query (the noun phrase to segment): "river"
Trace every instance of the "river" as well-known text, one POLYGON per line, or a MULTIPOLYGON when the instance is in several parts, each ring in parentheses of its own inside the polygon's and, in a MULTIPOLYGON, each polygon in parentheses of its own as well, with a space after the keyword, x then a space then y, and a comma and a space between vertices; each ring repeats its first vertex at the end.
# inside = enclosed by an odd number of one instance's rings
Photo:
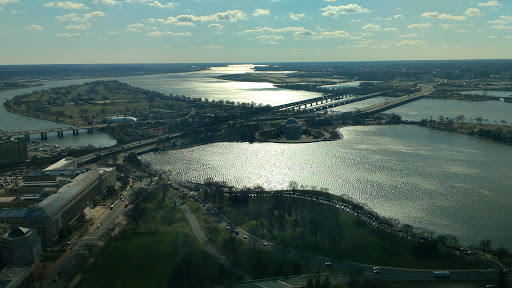
MULTIPOLYGON (((349 195, 382 215, 396 218, 403 222, 432 229, 439 233, 452 233, 466 243, 474 244, 484 238, 492 239, 496 246, 502 245, 512 249, 512 194, 512 179, 512 147, 463 135, 453 134, 406 125, 400 126, 354 127, 340 129, 345 137, 339 141, 296 145, 261 143, 219 143, 182 150, 144 155, 143 159, 169 175, 172 179, 200 181, 209 176, 238 185, 263 185, 269 188, 285 188, 291 180, 304 185, 328 188, 333 193, 349 195)), ((164 93, 238 102, 251 102, 274 105, 316 97, 318 93, 280 89, 269 83, 237 82, 216 79, 210 77, 228 73, 227 71, 203 71, 199 72, 113 78, 131 85, 164 93)), ((463 113, 467 119, 481 117, 494 121, 505 120, 512 124, 512 104, 497 101, 469 102, 450 100, 422 99, 390 110, 409 120, 418 120, 432 116, 435 120, 441 115, 451 118, 463 113)), ((0 106, 0 127, 12 131, 60 127, 66 125, 8 113, 0 106)), ((85 83, 96 79, 45 82, 45 86, 0 92, 0 104, 15 96, 36 90, 85 83)), ((83 139, 69 146, 98 145, 111 141, 110 135, 104 134, 108 138, 95 139, 103 133, 48 139, 56 144, 83 139)), ((380 97, 337 108, 341 111, 349 111, 387 98, 380 97)))
POLYGON ((242 143, 218 143, 181 150, 146 154, 141 159, 175 180, 186 180, 200 182, 209 177, 239 186, 253 186, 258 184, 271 189, 286 188, 290 180, 302 185, 328 188, 331 193, 348 195, 384 216, 395 218, 418 227, 426 227, 440 233, 454 234, 465 244, 477 244, 480 240, 490 238, 497 245, 512 248, 512 194, 512 147, 468 136, 448 133, 409 125, 394 126, 349 127, 340 129, 344 136, 343 140, 308 144, 242 143))

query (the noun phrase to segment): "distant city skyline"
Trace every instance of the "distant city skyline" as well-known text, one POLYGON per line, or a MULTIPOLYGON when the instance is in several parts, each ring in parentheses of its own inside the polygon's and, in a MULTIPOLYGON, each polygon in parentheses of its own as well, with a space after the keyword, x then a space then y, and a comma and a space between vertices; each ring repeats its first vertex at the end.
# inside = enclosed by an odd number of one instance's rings
POLYGON ((421 60, 478 59, 512 59, 512 3, 504 0, 484 0, 480 1, 450 0, 413 1, 407 0, 318 0, 314 1, 278 0, 260 0, 256 1, 216 0, 94 0, 80 1, 0 0, 0 65, 23 64, 146 63, 201 63, 205 62, 246 63, 280 62, 340 61, 421 60))

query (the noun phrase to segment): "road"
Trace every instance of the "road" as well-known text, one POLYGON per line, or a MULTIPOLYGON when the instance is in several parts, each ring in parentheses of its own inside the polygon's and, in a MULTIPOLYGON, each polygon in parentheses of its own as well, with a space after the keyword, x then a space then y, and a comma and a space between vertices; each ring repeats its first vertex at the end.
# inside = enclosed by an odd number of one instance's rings
POLYGON ((73 240, 69 243, 72 248, 72 252, 68 257, 56 270, 48 279, 48 280, 43 287, 67 287, 68 285, 64 279, 59 279, 55 282, 55 276, 60 275, 70 270, 73 265, 77 261, 77 257, 84 254, 89 254, 89 247, 98 245, 102 236, 123 219, 123 213, 125 210, 124 205, 127 200, 134 190, 145 184, 143 183, 137 183, 124 194, 126 201, 120 201, 111 211, 108 206, 101 208, 99 213, 103 213, 94 219, 95 220, 89 231, 84 236, 77 240, 73 240))
MULTIPOLYGON (((243 241, 247 241, 262 249, 278 254, 285 253, 287 257, 295 258, 308 263, 319 265, 326 265, 326 263, 331 263, 327 266, 353 273, 357 274, 360 279, 379 279, 383 281, 417 281, 436 280, 433 276, 433 271, 443 271, 447 269, 426 270, 428 269, 412 269, 393 267, 380 267, 380 273, 374 273, 373 266, 365 264, 334 260, 324 257, 306 254, 302 252, 284 248, 254 236, 238 227, 234 227, 230 221, 209 206, 198 205, 203 209, 223 227, 230 227, 231 231, 238 230, 238 235, 233 235, 243 241)), ((477 269, 473 270, 450 270, 452 280, 462 280, 466 281, 479 280, 493 280, 497 279, 497 270, 493 269, 477 269)), ((288 287, 296 285, 298 279, 303 280, 302 278, 294 277, 281 277, 283 278, 254 280, 246 283, 242 283, 240 287, 288 287)), ((176 190, 188 196, 199 204, 204 204, 201 200, 193 195, 195 194, 173 184, 176 190)), ((346 281, 346 277, 330 277, 334 284, 337 281, 346 281)))
POLYGON ((201 244, 207 252, 215 258, 221 263, 229 270, 243 276, 247 280, 251 279, 249 275, 242 271, 237 267, 234 266, 226 260, 224 256, 221 255, 209 241, 203 231, 194 214, 193 214, 185 203, 180 201, 178 205, 184 212, 186 217, 190 224, 194 233, 201 244))

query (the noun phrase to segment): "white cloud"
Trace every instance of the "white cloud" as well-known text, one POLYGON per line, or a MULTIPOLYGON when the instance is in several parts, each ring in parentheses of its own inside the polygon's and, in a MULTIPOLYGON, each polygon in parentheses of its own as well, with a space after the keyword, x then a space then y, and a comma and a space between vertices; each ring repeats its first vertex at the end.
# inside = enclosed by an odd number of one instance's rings
POLYGON ((54 35, 57 37, 63 37, 68 38, 73 37, 80 36, 80 33, 62 33, 54 35))
POLYGON ((154 31, 150 33, 149 32, 148 36, 154 36, 152 37, 165 35, 172 36, 190 36, 193 35, 189 32, 181 33, 183 32, 173 32, 167 31, 163 32, 159 31, 154 31))
POLYGON ((482 2, 478 3, 478 6, 482 7, 497 6, 502 6, 502 4, 501 4, 496 0, 491 0, 487 2, 482 2))
POLYGON ((512 26, 500 25, 496 25, 491 27, 494 29, 501 30, 512 30, 512 26))
POLYGON ((95 4, 101 4, 105 5, 112 6, 120 4, 121 3, 115 0, 96 0, 92 2, 95 4))
POLYGON ((124 29, 128 31, 134 32, 141 31, 138 29, 144 27, 144 24, 140 23, 134 23, 136 24, 131 24, 127 26, 128 27, 124 29))
POLYGON ((404 34, 402 35, 398 35, 398 37, 405 38, 416 38, 420 36, 419 34, 404 34))
POLYGON ((212 22, 223 21, 235 22, 246 19, 246 14, 239 10, 229 10, 227 11, 203 16, 189 15, 179 15, 175 17, 168 17, 164 23, 167 24, 181 25, 192 26, 196 23, 212 22))
POLYGON ((412 24, 407 26, 407 29, 423 29, 431 27, 431 23, 421 23, 419 24, 412 24))
POLYGON ((76 13, 72 13, 61 16, 56 16, 57 20, 62 22, 66 21, 83 22, 87 22, 91 20, 95 20, 96 17, 102 17, 106 15, 103 12, 99 11, 94 11, 96 12, 86 13, 81 16, 80 15, 76 13))
POLYGON ((146 4, 152 7, 161 8, 169 8, 171 9, 173 8, 178 4, 170 2, 165 4, 163 4, 158 1, 151 1, 146 4))
POLYGON ((270 40, 280 40, 284 39, 284 37, 280 35, 259 35, 258 34, 257 39, 270 40))
POLYGON ((383 31, 398 31, 398 29, 396 28, 384 28, 383 31))
MULTIPOLYGON (((177 3, 169 2, 164 4, 157 0, 124 0, 125 3, 138 3, 146 5, 157 8, 169 8, 171 9, 177 6, 178 5, 177 3)), ((120 3, 116 0, 95 0, 96 2, 99 1, 114 1, 120 3)))
POLYGON ((0 0, 0 5, 6 5, 10 3, 17 3, 20 1, 18 0, 0 0))
POLYGON ((512 16, 508 15, 504 15, 506 16, 500 16, 499 19, 494 20, 490 21, 488 21, 488 23, 493 24, 497 24, 504 25, 510 23, 512 23, 512 16))
POLYGON ((447 29, 456 27, 459 25, 455 24, 451 24, 441 23, 438 25, 444 29, 447 29))
POLYGON ((379 31, 381 30, 381 26, 373 24, 368 24, 364 26, 363 25, 362 29, 367 30, 375 31, 379 31))
POLYGON ((204 49, 209 50, 217 49, 221 49, 223 47, 219 45, 208 45, 210 46, 205 46, 200 49, 204 49))
POLYGON ((304 18, 307 16, 304 13, 296 14, 290 12, 289 15, 292 20, 297 20, 295 21, 302 19, 300 18, 304 18))
POLYGON ((335 2, 337 0, 323 0, 326 2, 335 2))
POLYGON ((351 35, 347 31, 341 30, 337 30, 339 31, 332 31, 322 32, 315 36, 314 38, 317 39, 325 39, 340 38, 357 39, 360 37, 355 37, 351 35))
POLYGON ((481 15, 481 10, 477 8, 468 8, 465 13, 467 15, 470 17, 477 16, 481 15))
POLYGON ((224 26, 220 24, 214 23, 211 24, 207 26, 210 28, 216 29, 220 30, 223 29, 224 26))
POLYGON ((288 27, 278 28, 265 27, 257 29, 251 30, 245 30, 241 32, 237 32, 240 34, 253 33, 276 33, 295 32, 302 32, 307 30, 303 27, 297 27, 292 26, 288 27))
POLYGON ((45 30, 39 25, 34 25, 34 24, 29 26, 25 29, 27 30, 36 31, 40 31, 45 30))
POLYGON ((84 30, 88 28, 89 26, 90 28, 90 23, 84 23, 86 24, 70 25, 66 26, 66 29, 69 30, 84 30))
POLYGON ((417 40, 403 40, 399 42, 393 42, 395 46, 400 46, 398 47, 407 46, 422 46, 427 44, 423 41, 417 40))
POLYGON ((393 18, 396 19, 404 19, 404 16, 399 14, 396 15, 395 14, 393 18))
POLYGON ((347 5, 334 6, 330 5, 324 8, 321 8, 321 10, 326 12, 321 13, 323 16, 338 17, 339 15, 348 14, 368 13, 371 11, 356 4, 349 4, 347 5))
POLYGON ((255 9, 252 14, 255 17, 269 15, 270 13, 271 12, 267 9, 255 9))
POLYGON ((310 30, 306 29, 302 31, 298 31, 292 34, 295 36, 311 36, 315 34, 310 30))
POLYGON ((43 4, 43 6, 48 7, 52 7, 65 9, 72 10, 78 10, 89 9, 85 4, 81 3, 77 3, 68 1, 63 1, 65 2, 50 2, 43 4))
POLYGON ((496 39, 499 37, 496 35, 492 35, 488 36, 488 39, 496 39))
POLYGON ((440 14, 436 11, 432 12, 426 12, 421 15, 423 17, 432 18, 447 19, 459 21, 468 19, 464 16, 455 16, 448 14, 444 13, 440 14))

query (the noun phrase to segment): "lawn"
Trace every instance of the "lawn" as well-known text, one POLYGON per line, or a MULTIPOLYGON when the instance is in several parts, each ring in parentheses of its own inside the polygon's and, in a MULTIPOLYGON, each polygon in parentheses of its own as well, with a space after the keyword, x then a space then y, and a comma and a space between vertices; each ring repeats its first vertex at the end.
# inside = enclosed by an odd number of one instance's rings
POLYGON ((179 213, 165 213, 165 211, 174 211, 174 205, 168 201, 161 206, 156 198, 153 203, 148 203, 148 213, 135 231, 129 227, 110 244, 102 250, 78 287, 208 287, 222 284, 226 281, 234 281, 235 277, 204 250, 193 233, 186 219, 179 213))

